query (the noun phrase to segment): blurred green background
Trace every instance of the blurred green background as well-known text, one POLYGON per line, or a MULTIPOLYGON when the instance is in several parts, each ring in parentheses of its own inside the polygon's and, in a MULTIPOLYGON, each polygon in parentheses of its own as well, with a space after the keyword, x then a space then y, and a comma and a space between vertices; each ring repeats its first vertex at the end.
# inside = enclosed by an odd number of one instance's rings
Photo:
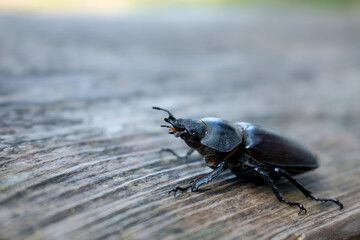
POLYGON ((294 0, 290 1, 278 0, 166 0, 168 1, 160 0, 85 0, 0 0, 0 12, 4 13, 47 13, 70 14, 116 14, 157 7, 185 7, 192 6, 209 7, 213 6, 217 7, 222 6, 240 6, 247 5, 276 6, 309 6, 319 8, 342 9, 359 9, 360 1, 356 0, 294 0))

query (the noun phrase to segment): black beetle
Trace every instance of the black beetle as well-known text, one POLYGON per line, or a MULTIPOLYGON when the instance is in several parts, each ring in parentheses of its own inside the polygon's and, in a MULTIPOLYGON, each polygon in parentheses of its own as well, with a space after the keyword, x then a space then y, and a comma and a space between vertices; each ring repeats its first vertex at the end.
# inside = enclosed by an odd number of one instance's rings
POLYGON ((172 150, 167 148, 162 149, 162 151, 167 151, 179 158, 186 158, 195 150, 201 154, 209 167, 213 169, 213 171, 191 182, 190 185, 183 187, 178 186, 172 189, 169 193, 174 192, 175 197, 178 190, 184 192, 188 190, 197 191, 201 185, 206 184, 219 175, 228 168, 236 175, 240 177, 261 178, 269 185, 279 201, 291 206, 299 206, 299 214, 308 212, 301 203, 286 201, 274 183, 282 176, 297 187, 306 197, 318 201, 330 201, 336 204, 342 209, 343 205, 340 201, 334 198, 319 198, 314 196, 290 175, 297 174, 317 168, 319 164, 315 156, 300 142, 288 136, 283 134, 256 124, 241 122, 233 123, 217 118, 189 119, 175 118, 171 112, 165 109, 156 107, 152 109, 166 111, 170 117, 163 119, 172 126, 164 125, 160 126, 170 128, 169 134, 172 134, 183 139, 187 145, 191 148, 185 156, 181 157, 172 150))

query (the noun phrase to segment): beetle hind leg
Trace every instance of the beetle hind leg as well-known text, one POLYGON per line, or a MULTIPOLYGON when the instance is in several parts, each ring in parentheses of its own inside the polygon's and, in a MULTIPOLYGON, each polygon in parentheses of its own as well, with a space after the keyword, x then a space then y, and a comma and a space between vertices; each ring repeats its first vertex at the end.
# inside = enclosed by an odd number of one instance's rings
POLYGON ((285 178, 299 189, 304 195, 310 199, 317 201, 327 202, 328 201, 332 202, 336 204, 340 207, 340 211, 343 207, 343 204, 338 200, 334 198, 319 198, 312 195, 310 191, 306 189, 298 182, 287 172, 279 168, 275 168, 274 171, 280 175, 285 177, 285 178))
POLYGON ((278 188, 276 186, 273 179, 271 178, 269 173, 266 172, 259 169, 260 168, 255 168, 254 170, 266 181, 271 188, 274 193, 280 202, 284 202, 286 204, 290 206, 295 206, 299 207, 299 216, 303 211, 305 215, 307 212, 307 211, 304 206, 300 203, 296 202, 291 202, 285 199, 282 195, 278 188))

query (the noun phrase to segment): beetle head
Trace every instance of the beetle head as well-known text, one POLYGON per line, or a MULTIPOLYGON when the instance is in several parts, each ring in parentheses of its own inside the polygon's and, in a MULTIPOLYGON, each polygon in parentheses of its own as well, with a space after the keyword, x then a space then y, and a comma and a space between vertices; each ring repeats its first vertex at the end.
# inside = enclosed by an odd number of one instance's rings
POLYGON ((165 109, 157 107, 153 107, 153 109, 157 110, 161 110, 166 112, 170 115, 169 116, 168 118, 164 118, 164 121, 170 124, 171 124, 171 126, 167 125, 161 125, 161 127, 164 127, 169 128, 169 134, 173 134, 175 137, 179 137, 185 141, 187 145, 193 148, 197 148, 201 146, 202 144, 200 143, 201 139, 205 136, 206 132, 206 129, 204 124, 199 120, 195 119, 191 119, 175 118, 171 112, 165 109))

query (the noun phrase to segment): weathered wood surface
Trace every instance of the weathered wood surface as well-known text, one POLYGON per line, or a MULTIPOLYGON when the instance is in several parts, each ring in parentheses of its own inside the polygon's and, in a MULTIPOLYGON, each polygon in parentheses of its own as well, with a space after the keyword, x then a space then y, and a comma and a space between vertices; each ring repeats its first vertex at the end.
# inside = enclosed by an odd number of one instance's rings
POLYGON ((109 18, 34 17, 1 16, 0 24, 0 239, 280 239, 355 239, 360 237, 360 108, 360 16, 353 14, 322 13, 301 14, 297 13, 279 14, 252 11, 195 12, 109 18), (181 141, 166 134, 166 130, 160 128, 164 114, 150 109, 154 105, 170 108, 178 117, 196 117, 215 116, 234 121, 248 121, 263 124, 288 133, 300 139, 318 155, 321 165, 317 170, 298 176, 297 179, 318 196, 339 198, 346 207, 341 211, 332 203, 319 203, 308 200, 297 190, 284 180, 278 184, 288 200, 302 201, 309 213, 298 217, 297 209, 280 204, 267 186, 239 180, 228 171, 197 193, 187 193, 175 198, 166 194, 171 187, 184 184, 210 170, 196 154, 186 161, 179 161, 167 154, 159 155, 158 150, 164 146, 175 148, 180 153, 185 153, 187 149, 181 141))

